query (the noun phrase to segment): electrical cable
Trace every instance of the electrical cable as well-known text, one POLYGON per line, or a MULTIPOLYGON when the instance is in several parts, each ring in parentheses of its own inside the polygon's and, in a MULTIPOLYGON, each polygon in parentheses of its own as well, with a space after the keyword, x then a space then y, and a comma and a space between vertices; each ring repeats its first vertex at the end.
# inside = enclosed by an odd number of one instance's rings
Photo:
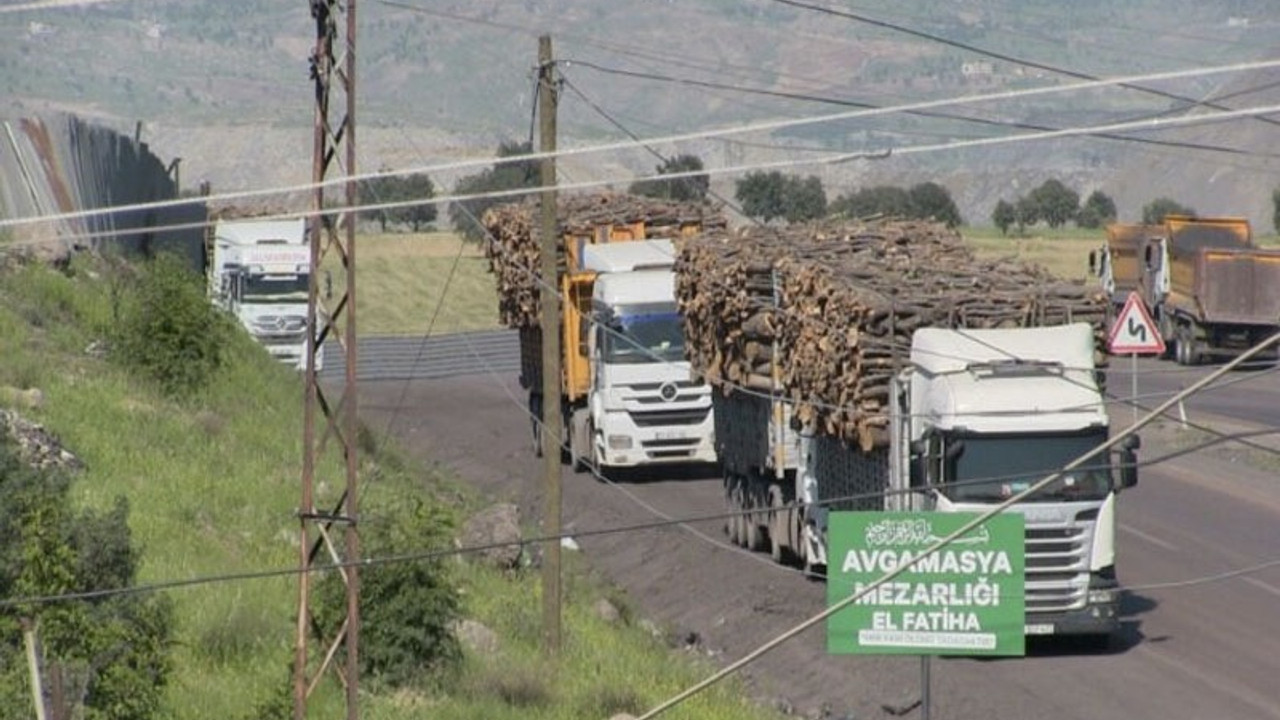
MULTIPOLYGON (((881 109, 881 105, 824 96, 754 88, 715 82, 686 79, 663 75, 608 67, 596 63, 569 58, 560 61, 569 66, 576 65, 607 74, 680 84, 696 87, 729 90, 738 92, 840 106, 867 109, 881 109)), ((1092 137, 1116 141, 1146 144, 1178 149, 1187 149, 1253 157, 1260 154, 1246 149, 1190 142, 1100 133, 1092 137)), ((1055 131, 1061 129, 1035 123, 992 119, 948 113, 928 111, 904 111, 905 114, 928 118, 960 121, 994 127, 1041 131, 1055 131)), ((1180 111, 1176 110, 1168 110, 1129 119, 1128 122, 1138 122, 1168 116, 1180 111)), ((1261 153, 1268 157, 1280 157, 1280 153, 1261 153)))
MULTIPOLYGON (((309 572, 326 572, 352 566, 371 567, 408 562, 432 560, 493 550, 577 538, 604 536, 667 528, 761 513, 759 509, 727 511, 676 518, 632 496, 635 501, 660 519, 656 521, 593 529, 566 531, 559 534, 528 537, 521 540, 422 550, 327 564, 313 564, 309 572)), ((299 575, 304 571, 295 564, 291 567, 168 580, 132 586, 38 596, 0 598, 0 609, 19 606, 39 605, 70 601, 98 600, 117 596, 147 593, 194 586, 299 575)), ((812 503, 818 507, 913 493, 918 489, 887 489, 819 500, 812 503)), ((1010 478, 1014 476, 991 476, 966 480, 930 484, 929 488, 951 488, 985 484, 1010 478)), ((722 543, 690 528, 719 547, 736 551, 766 562, 771 566, 793 573, 800 571, 776 564, 761 555, 722 543)), ((1202 449, 1194 447, 1179 450, 1157 458, 1137 462, 1137 468, 1157 465, 1202 449)), ((1131 589, 1150 589, 1157 586, 1143 585, 1131 589)), ((1231 575, 1253 572, 1247 569, 1243 571, 1232 571, 1231 575)), ((622 489, 618 484, 604 479, 606 483, 622 489)), ((796 505, 785 505, 781 509, 801 507, 796 505)), ((1271 434, 1280 433, 1279 429, 1265 431, 1271 434)), ((815 577, 826 577, 819 573, 809 573, 815 577)), ((1193 581, 1179 581, 1185 584, 1197 584, 1193 581)), ((483 358, 477 354, 477 359, 483 364, 483 358)))
MULTIPOLYGON (((865 15, 814 4, 800 0, 769 0, 776 3, 852 20, 876 27, 897 32, 971 52, 994 59, 1082 80, 1098 80, 1097 76, 988 50, 977 46, 904 26, 875 19, 865 15)), ((1221 111, 1229 108, 1213 102, 1197 100, 1181 95, 1127 82, 1118 84, 1122 88, 1158 96, 1167 99, 1191 103, 1198 107, 1206 107, 1221 111)), ((1256 120, 1272 125, 1280 125, 1277 119, 1258 116, 1256 120)))
MULTIPOLYGON (((877 152, 862 151, 833 153, 824 157, 781 160, 698 170, 558 184, 560 190, 586 189, 650 179, 672 180, 703 175, 721 175, 804 166, 838 164, 858 160, 881 160, 893 157, 1077 136, 1126 130, 1163 128, 1215 123, 1253 115, 1280 112, 1280 104, 1198 116, 1074 128, 1053 131, 892 148, 877 152)), ((336 215, 351 211, 390 210, 430 203, 458 202, 486 198, 513 198, 538 192, 538 187, 441 196, 425 200, 411 200, 359 205, 353 208, 344 207, 312 209, 267 215, 261 219, 309 218, 336 215)), ((120 206, 25 218, 0 220, 0 228, 92 216, 142 208, 160 208, 192 203, 188 198, 137 205, 120 206)), ((64 240, 110 237, 139 232, 134 230, 94 232, 65 236, 64 240)), ((258 190, 224 194, 221 198, 258 196, 275 193, 279 190, 258 190)), ((208 222, 170 225, 148 231, 203 228, 208 222)), ((408 170, 356 176, 363 178, 401 176, 408 170)), ((529 162, 536 155, 550 157, 554 154, 534 154, 520 157, 529 162)), ((8 243, 9 248, 33 243, 33 241, 8 243)), ((307 186, 312 188, 342 182, 336 181, 307 186)), ((574 154, 573 149, 560 154, 574 154)))
POLYGON ((1146 416, 1106 442, 1078 457, 1061 470, 1048 476, 963 524, 956 530, 920 551, 916 556, 846 597, 829 605, 825 610, 780 634, 698 683, 672 697, 639 716, 636 720, 650 720, 735 673, 785 642, 854 603, 885 583, 908 571, 914 566, 1000 513, 1043 489, 1062 475, 1110 449, 1154 420, 1181 400, 1193 395, 1205 386, 1232 369, 1238 363, 1280 342, 1280 331, 1250 349, 1234 361, 1223 366, 1164 403, 1146 416))
MULTIPOLYGON (((1070 85, 1009 91, 980 95, 919 102, 898 106, 744 124, 727 128, 691 132, 646 140, 653 144, 676 143, 742 133, 777 129, 955 105, 1065 92, 1130 83, 1137 78, 1145 80, 1187 78, 1280 66, 1278 59, 1085 82, 1070 85)), ((710 169, 707 173, 722 174, 754 169, 846 162, 850 160, 978 147, 1008 143, 1134 130, 1154 130, 1280 112, 1280 106, 1258 106, 1244 109, 1219 112, 1191 118, 1169 118, 1130 123, 1117 123, 1069 128, 1056 131, 891 149, 883 153, 841 153, 807 161, 784 161, 747 166, 710 169)), ((283 194, 313 191, 317 188, 388 177, 457 170, 492 165, 492 158, 457 161, 391 172, 366 173, 306 184, 215 194, 202 199, 207 202, 220 202, 283 194)), ((75 219, 113 212, 151 210, 190 204, 190 198, 148 202, 14 219, 0 219, 0 228, 33 223, 75 219)), ((521 158, 527 161, 638 148, 634 140, 562 149, 552 153, 532 153, 521 158)), ((626 180, 610 180, 570 185, 561 188, 596 187, 626 180)), ((438 202, 474 199, 470 194, 438 198, 438 202)), ((506 197, 520 193, 489 193, 486 197, 506 197)), ((367 209, 388 209, 397 205, 367 207, 367 209)), ((332 210, 319 210, 309 214, 331 214, 332 210)))

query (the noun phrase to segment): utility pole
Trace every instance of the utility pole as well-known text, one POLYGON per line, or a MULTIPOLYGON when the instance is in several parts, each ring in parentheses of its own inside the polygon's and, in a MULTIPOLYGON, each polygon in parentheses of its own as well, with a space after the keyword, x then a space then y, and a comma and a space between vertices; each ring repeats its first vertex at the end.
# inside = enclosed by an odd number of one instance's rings
MULTIPOLYGON (((545 476, 544 535, 554 538, 545 543, 542 570, 544 648, 547 656, 558 656, 561 644, 561 545, 557 537, 561 531, 561 448, 563 433, 561 398, 561 313, 559 305, 556 175, 555 157, 542 158, 540 165, 542 190, 540 196, 541 282, 539 286, 543 393, 541 442, 545 476)), ((557 89, 555 85, 551 36, 544 35, 539 38, 538 72, 538 100, 540 128, 540 152, 554 153, 556 146, 557 89)))
POLYGON ((314 129, 312 219, 308 228, 311 246, 307 352, 305 378, 302 479, 301 484, 299 594, 293 680, 295 720, 305 720, 309 698, 329 668, 334 670, 345 691, 347 720, 359 720, 359 578, 356 563, 360 558, 358 531, 357 387, 355 209, 358 205, 356 174, 355 72, 356 0, 307 0, 316 27, 316 43, 311 60, 316 106, 314 129), (340 573, 346 589, 346 612, 338 627, 321 627, 311 611, 311 570, 317 560, 343 565, 340 573), (345 374, 338 397, 332 401, 318 382, 317 371, 325 340, 333 333, 345 361, 345 374), (317 509, 315 494, 317 469, 334 464, 321 462, 331 440, 335 441, 343 470, 343 481, 328 483, 341 491, 331 510, 317 509), (327 209, 324 183, 335 163, 339 174, 347 176, 343 203, 328 203, 345 209, 333 214, 319 214, 327 209), (343 283, 335 297, 321 297, 318 279, 326 259, 336 258, 343 283), (323 643, 314 663, 307 641, 313 633, 323 643), (344 529, 341 547, 333 535, 335 525, 344 529), (342 668, 334 661, 341 654, 346 666, 342 668))

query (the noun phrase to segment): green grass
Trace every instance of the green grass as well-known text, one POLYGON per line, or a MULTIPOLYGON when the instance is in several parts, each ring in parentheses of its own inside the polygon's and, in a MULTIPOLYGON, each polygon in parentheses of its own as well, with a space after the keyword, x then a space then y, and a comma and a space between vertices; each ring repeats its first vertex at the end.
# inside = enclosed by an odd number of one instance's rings
MULTIPOLYGON (((237 339, 231 362, 199 397, 177 404, 85 350, 112 322, 112 296, 105 269, 78 264, 75 279, 44 268, 29 267, 0 275, 0 386, 40 387, 47 401, 31 418, 46 425, 88 466, 72 487, 77 503, 106 508, 118 494, 130 500, 130 527, 142 553, 138 581, 148 583, 258 570, 293 568, 297 563, 302 388, 299 376, 273 361, 246 337, 237 339)), ((493 658, 469 657, 459 677, 431 691, 386 693, 370 689, 361 709, 367 718, 604 718, 617 711, 643 709, 711 672, 708 666, 673 652, 635 625, 607 626, 588 610, 599 597, 616 595, 568 562, 565 655, 553 679, 538 652, 538 578, 523 574, 509 576, 460 564, 452 566, 464 590, 465 612, 499 631, 503 650, 493 658)), ((169 591, 176 607, 175 669, 167 691, 164 718, 252 718, 256 708, 288 690, 298 589, 292 577, 209 584, 169 591)), ((370 502, 386 483, 411 482, 423 492, 473 506, 468 490, 438 471, 383 462, 373 481, 366 454, 362 498, 370 502)), ((670 717, 722 719, 772 717, 743 703, 741 689, 731 685, 706 695, 670 717)), ((331 677, 312 700, 311 717, 341 716, 343 699, 331 677)), ((326 457, 317 474, 319 505, 332 504, 338 483, 336 458, 326 457)))
MULTIPOLYGON (((363 234, 357 237, 357 324, 360 335, 422 335, 430 329, 433 335, 498 328, 496 287, 479 246, 464 244, 454 233, 443 233, 363 234)), ((325 262, 334 280, 334 292, 340 292, 342 287, 337 264, 325 262)))
POLYGON ((996 228, 966 227, 960 231, 964 239, 981 258, 992 258, 1012 257, 1044 266, 1055 275, 1062 278, 1088 280, 1088 254, 1106 240, 1102 230, 1091 231, 1070 227, 1053 230, 1041 227, 1029 227, 1022 235, 1011 229, 1009 235, 1003 236, 996 228))

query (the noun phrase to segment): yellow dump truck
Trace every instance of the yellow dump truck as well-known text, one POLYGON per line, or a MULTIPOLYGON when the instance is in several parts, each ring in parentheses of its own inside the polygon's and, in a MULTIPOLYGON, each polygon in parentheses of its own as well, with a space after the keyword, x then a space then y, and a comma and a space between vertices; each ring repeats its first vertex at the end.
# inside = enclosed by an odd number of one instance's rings
POLYGON ((1090 272, 1099 278, 1103 288, 1111 300, 1113 315, 1120 310, 1131 292, 1140 291, 1143 278, 1143 248, 1150 239, 1163 236, 1164 226, 1132 223, 1111 223, 1106 228, 1106 244, 1089 254, 1090 272))
POLYGON ((1185 365, 1195 365, 1208 358, 1238 354, 1280 329, 1280 250, 1259 249, 1253 242, 1249 222, 1245 218, 1166 216, 1161 234, 1148 239, 1143 246, 1142 289, 1146 300, 1176 361, 1185 365))

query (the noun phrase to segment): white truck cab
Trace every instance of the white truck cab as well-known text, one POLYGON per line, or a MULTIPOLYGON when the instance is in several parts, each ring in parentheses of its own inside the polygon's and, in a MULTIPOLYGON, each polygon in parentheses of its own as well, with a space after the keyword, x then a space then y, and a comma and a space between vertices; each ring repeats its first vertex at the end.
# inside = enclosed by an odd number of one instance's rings
MULTIPOLYGON (((1109 418, 1095 377, 1093 328, 1086 323, 1052 327, 998 330, 920 329, 914 334, 906 383, 899 383, 894 428, 897 473, 892 485, 913 488, 910 510, 983 511, 1031 486, 1109 439, 1109 418)), ((1009 509, 1025 516, 1026 628, 1028 634, 1075 634, 1107 636, 1117 629, 1119 617, 1119 594, 1115 570, 1115 520, 1117 491, 1136 482, 1136 441, 1122 450, 1122 466, 1114 469, 1110 458, 1102 457, 1061 477, 1048 487, 1009 509)))
MULTIPOLYGON (((305 220, 279 221, 238 220, 218 222, 214 225, 209 268, 209 292, 213 302, 235 316, 243 327, 278 360, 299 370, 305 370, 310 276, 310 248, 306 235, 305 220)), ((317 351, 316 366, 320 370, 323 354, 317 351)))
POLYGON ((587 414, 576 417, 574 422, 586 421, 594 463, 606 467, 623 467, 664 463, 712 463, 716 461, 710 386, 690 380, 690 366, 684 357, 684 339, 675 297, 674 249, 670 240, 644 240, 590 245, 583 249, 583 269, 597 273, 591 295, 591 320, 586 338, 590 349, 590 388, 587 414))

